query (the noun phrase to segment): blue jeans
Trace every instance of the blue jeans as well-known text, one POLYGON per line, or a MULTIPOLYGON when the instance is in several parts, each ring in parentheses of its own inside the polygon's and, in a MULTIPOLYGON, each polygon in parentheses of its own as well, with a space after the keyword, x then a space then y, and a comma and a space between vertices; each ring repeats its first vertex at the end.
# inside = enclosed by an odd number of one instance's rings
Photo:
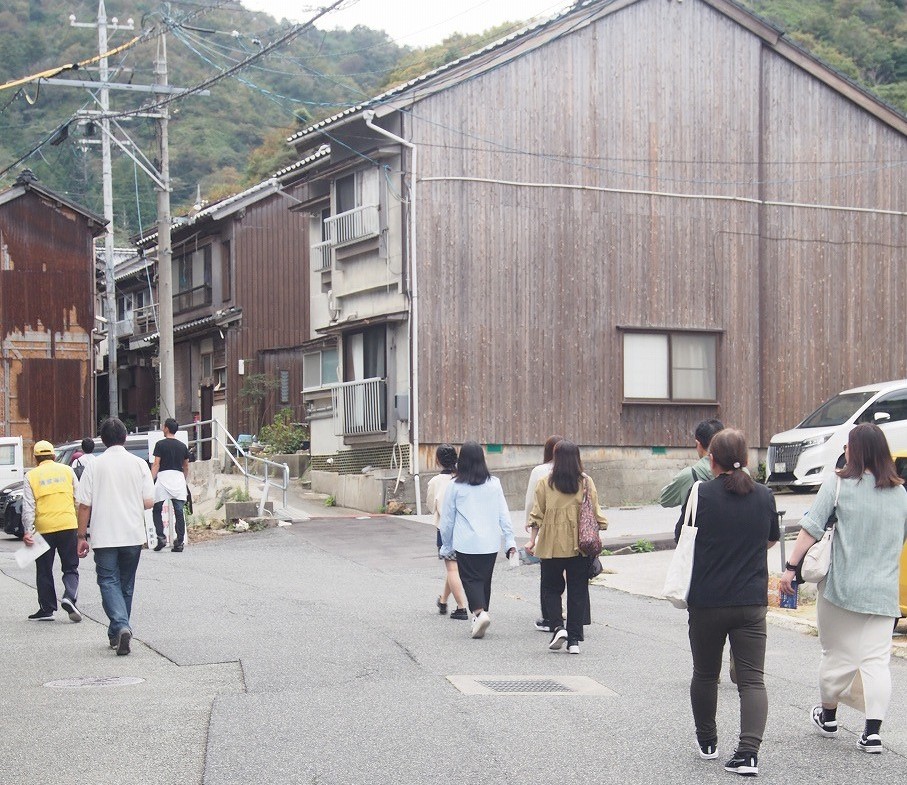
POLYGON ((97 580, 104 610, 110 621, 108 628, 108 638, 115 638, 121 629, 130 628, 130 618, 136 571, 140 558, 142 545, 100 548, 94 550, 97 580))

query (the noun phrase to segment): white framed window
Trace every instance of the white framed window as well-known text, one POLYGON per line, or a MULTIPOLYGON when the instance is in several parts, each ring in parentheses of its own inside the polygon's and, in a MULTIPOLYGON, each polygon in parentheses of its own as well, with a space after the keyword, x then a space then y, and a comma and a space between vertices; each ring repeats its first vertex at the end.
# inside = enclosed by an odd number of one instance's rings
POLYGON ((303 389, 316 389, 338 382, 338 352, 336 348, 332 348, 303 354, 303 389))
POLYGON ((631 401, 678 401, 717 402, 717 357, 718 333, 690 331, 640 331, 626 330, 623 334, 623 379, 624 399, 631 401))

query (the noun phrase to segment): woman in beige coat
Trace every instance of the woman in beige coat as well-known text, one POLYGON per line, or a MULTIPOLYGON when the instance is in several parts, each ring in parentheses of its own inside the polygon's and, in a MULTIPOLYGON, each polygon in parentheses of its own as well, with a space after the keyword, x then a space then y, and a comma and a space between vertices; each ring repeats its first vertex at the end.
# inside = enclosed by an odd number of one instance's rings
POLYGON ((529 552, 534 554, 541 560, 541 579, 544 617, 549 620, 560 620, 562 597, 566 586, 567 596, 567 613, 566 630, 562 623, 555 625, 548 649, 560 650, 566 641, 568 653, 579 654, 579 643, 583 638, 583 625, 591 623, 588 583, 591 559, 580 552, 578 546, 578 526, 584 493, 587 488, 600 529, 607 529, 607 521, 599 509, 597 491, 591 478, 584 474, 578 447, 570 441, 562 440, 555 447, 551 475, 538 481, 535 492, 535 501, 529 517, 530 540, 526 547, 529 552))

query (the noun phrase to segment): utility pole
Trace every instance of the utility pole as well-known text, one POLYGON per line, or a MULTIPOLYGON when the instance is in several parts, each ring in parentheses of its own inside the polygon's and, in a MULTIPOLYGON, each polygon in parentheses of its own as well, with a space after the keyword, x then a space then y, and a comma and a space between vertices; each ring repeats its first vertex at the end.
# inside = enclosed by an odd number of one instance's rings
MULTIPOLYGON (((171 222, 168 128, 169 110, 165 105, 161 110, 159 118, 160 184, 158 188, 158 284, 160 403, 159 408, 161 420, 175 417, 174 349, 173 324, 171 222)), ((158 42, 158 52, 155 64, 155 86, 166 86, 168 82, 166 36, 160 35, 158 42)))
MULTIPOLYGON (((114 226, 110 135, 109 106, 109 77, 108 58, 102 55, 99 65, 100 86, 99 98, 102 114, 101 122, 102 128, 102 184, 104 216, 106 221, 105 248, 105 276, 108 340, 108 395, 110 416, 119 416, 118 373, 117 351, 118 347, 116 297, 114 271, 114 226)), ((93 23, 77 23, 74 16, 70 16, 70 25, 74 27, 97 27, 98 33, 99 54, 104 55, 108 50, 108 30, 133 30, 133 20, 129 18, 126 25, 120 25, 115 17, 108 24, 104 0, 99 0, 97 22, 93 23)))

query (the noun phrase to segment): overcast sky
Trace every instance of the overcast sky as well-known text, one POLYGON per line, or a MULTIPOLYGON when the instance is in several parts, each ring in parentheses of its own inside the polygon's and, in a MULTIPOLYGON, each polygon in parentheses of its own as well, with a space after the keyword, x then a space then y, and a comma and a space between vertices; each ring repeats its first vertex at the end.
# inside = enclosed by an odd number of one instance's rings
MULTIPOLYGON (((569 4, 569 0, 355 0, 350 0, 348 8, 325 16, 316 24, 320 29, 351 28, 358 24, 385 31, 401 45, 424 46, 440 42, 453 32, 477 33, 505 21, 523 21, 538 16, 549 16, 569 4)), ((312 17, 311 7, 329 4, 329 0, 318 2, 291 2, 287 0, 242 0, 244 6, 253 10, 265 11, 279 20, 304 21, 312 17)))

